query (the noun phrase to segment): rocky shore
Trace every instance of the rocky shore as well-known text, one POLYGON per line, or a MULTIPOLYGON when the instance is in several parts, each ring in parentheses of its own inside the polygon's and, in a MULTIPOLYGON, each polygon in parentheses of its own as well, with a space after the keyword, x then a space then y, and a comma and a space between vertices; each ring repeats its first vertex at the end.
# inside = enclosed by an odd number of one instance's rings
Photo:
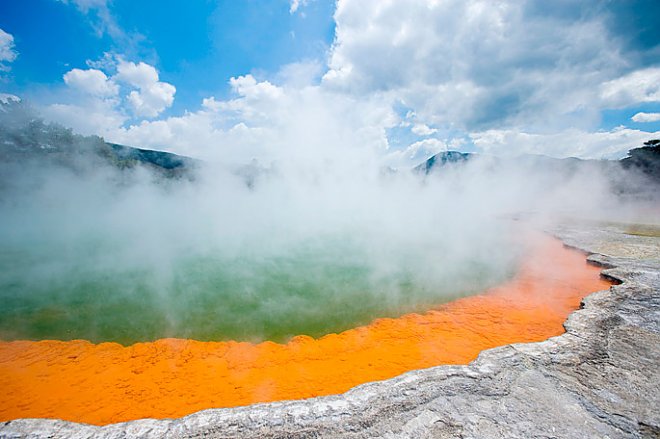
POLYGON ((0 425, 0 438, 53 438, 66 437, 143 438, 236 437, 247 438, 366 437, 519 438, 660 437, 660 238, 627 234, 617 225, 563 227, 550 230, 568 245, 589 253, 588 261, 603 266, 603 275, 622 283, 607 290, 592 294, 584 300, 582 309, 573 313, 565 323, 566 333, 540 343, 514 344, 482 352, 477 360, 466 366, 441 366, 407 373, 390 380, 361 385, 342 395, 298 401, 282 402, 227 409, 209 409, 176 420, 142 420, 99 427, 54 420, 14 420, 0 425))

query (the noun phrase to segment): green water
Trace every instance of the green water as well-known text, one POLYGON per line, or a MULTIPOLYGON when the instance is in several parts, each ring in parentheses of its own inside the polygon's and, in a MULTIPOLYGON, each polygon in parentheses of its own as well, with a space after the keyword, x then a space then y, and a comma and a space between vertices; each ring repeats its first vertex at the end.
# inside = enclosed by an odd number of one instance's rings
POLYGON ((472 293, 503 280, 512 273, 493 268, 483 259, 477 258, 449 269, 443 266, 450 256, 441 248, 411 249, 397 253, 394 249, 369 250, 348 240, 335 239, 327 242, 306 243, 278 252, 226 252, 184 253, 157 263, 118 263, 110 245, 95 244, 86 248, 60 252, 55 248, 33 246, 21 248, 7 246, 0 254, 0 300, 2 304, 0 323, 0 339, 86 339, 96 342, 113 341, 125 344, 168 337, 191 338, 199 340, 265 340, 284 341, 295 335, 304 334, 316 337, 368 323, 378 317, 397 316, 409 311, 422 311, 456 297, 472 293))

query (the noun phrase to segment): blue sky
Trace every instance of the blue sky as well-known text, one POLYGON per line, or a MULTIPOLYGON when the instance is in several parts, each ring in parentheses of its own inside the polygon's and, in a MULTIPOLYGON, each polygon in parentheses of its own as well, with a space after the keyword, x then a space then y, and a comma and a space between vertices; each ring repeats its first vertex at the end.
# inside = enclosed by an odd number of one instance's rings
POLYGON ((304 148, 340 148, 349 145, 379 149, 386 163, 399 164, 418 161, 441 150, 454 149, 499 154, 539 153, 556 156, 617 157, 660 132, 660 37, 656 29, 660 18, 660 2, 647 0, 575 3, 571 1, 402 0, 394 3, 375 0, 266 0, 181 2, 168 0, 0 0, 0 91, 26 99, 47 118, 86 134, 100 134, 109 140, 208 158, 242 161, 255 157, 269 158, 304 148))
POLYGON ((254 71, 266 74, 278 71, 280 66, 299 60, 322 58, 332 42, 334 31, 332 16, 335 4, 331 1, 316 1, 305 7, 305 14, 289 14, 290 6, 288 0, 204 1, 183 2, 171 0, 115 0, 109 6, 112 16, 124 34, 115 38, 107 32, 98 33, 101 20, 93 10, 85 13, 73 5, 53 0, 3 0, 0 4, 0 28, 14 36, 16 48, 21 55, 12 64, 11 81, 4 84, 6 91, 29 96, 34 88, 62 86, 62 76, 73 67, 85 68, 87 60, 98 60, 107 52, 120 53, 133 60, 141 60, 158 67, 161 79, 177 85, 177 98, 170 112, 175 113, 198 105, 202 98, 214 94, 225 95, 229 89, 229 78, 254 71))

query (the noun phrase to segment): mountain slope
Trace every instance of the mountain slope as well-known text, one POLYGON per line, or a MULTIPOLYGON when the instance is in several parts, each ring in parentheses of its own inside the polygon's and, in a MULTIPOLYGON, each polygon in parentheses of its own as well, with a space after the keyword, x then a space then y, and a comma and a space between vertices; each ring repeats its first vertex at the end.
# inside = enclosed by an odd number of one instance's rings
POLYGON ((175 178, 192 175, 192 171, 199 162, 193 159, 166 152, 142 149, 106 142, 100 137, 74 134, 72 130, 59 125, 46 123, 41 119, 24 103, 14 100, 0 101, 0 162, 4 164, 25 164, 37 161, 43 164, 59 165, 80 171, 92 169, 96 166, 108 165, 121 170, 143 167, 153 171, 164 177, 175 178))

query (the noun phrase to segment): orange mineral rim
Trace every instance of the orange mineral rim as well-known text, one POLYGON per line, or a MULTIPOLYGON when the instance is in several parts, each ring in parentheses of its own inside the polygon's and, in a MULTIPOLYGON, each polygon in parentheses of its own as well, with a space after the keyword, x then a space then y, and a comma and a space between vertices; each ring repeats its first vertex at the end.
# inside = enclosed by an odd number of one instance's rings
POLYGON ((115 343, 92 344, 86 341, 22 341, 0 342, 0 387, 4 390, 0 403, 0 421, 21 418, 54 418, 100 425, 144 418, 178 418, 203 409, 245 405, 260 402, 306 398, 341 393, 359 384, 393 377, 406 371, 444 364, 468 364, 483 350, 511 343, 540 341, 564 332, 563 324, 568 315, 579 306, 581 299, 592 292, 608 288, 611 283, 600 277, 598 268, 587 264, 583 253, 567 249, 557 240, 544 236, 536 240, 514 279, 477 295, 460 299, 421 314, 409 314, 396 318, 378 319, 368 325, 315 339, 304 336, 295 337, 287 343, 207 342, 179 339, 164 339, 125 347, 115 343))

